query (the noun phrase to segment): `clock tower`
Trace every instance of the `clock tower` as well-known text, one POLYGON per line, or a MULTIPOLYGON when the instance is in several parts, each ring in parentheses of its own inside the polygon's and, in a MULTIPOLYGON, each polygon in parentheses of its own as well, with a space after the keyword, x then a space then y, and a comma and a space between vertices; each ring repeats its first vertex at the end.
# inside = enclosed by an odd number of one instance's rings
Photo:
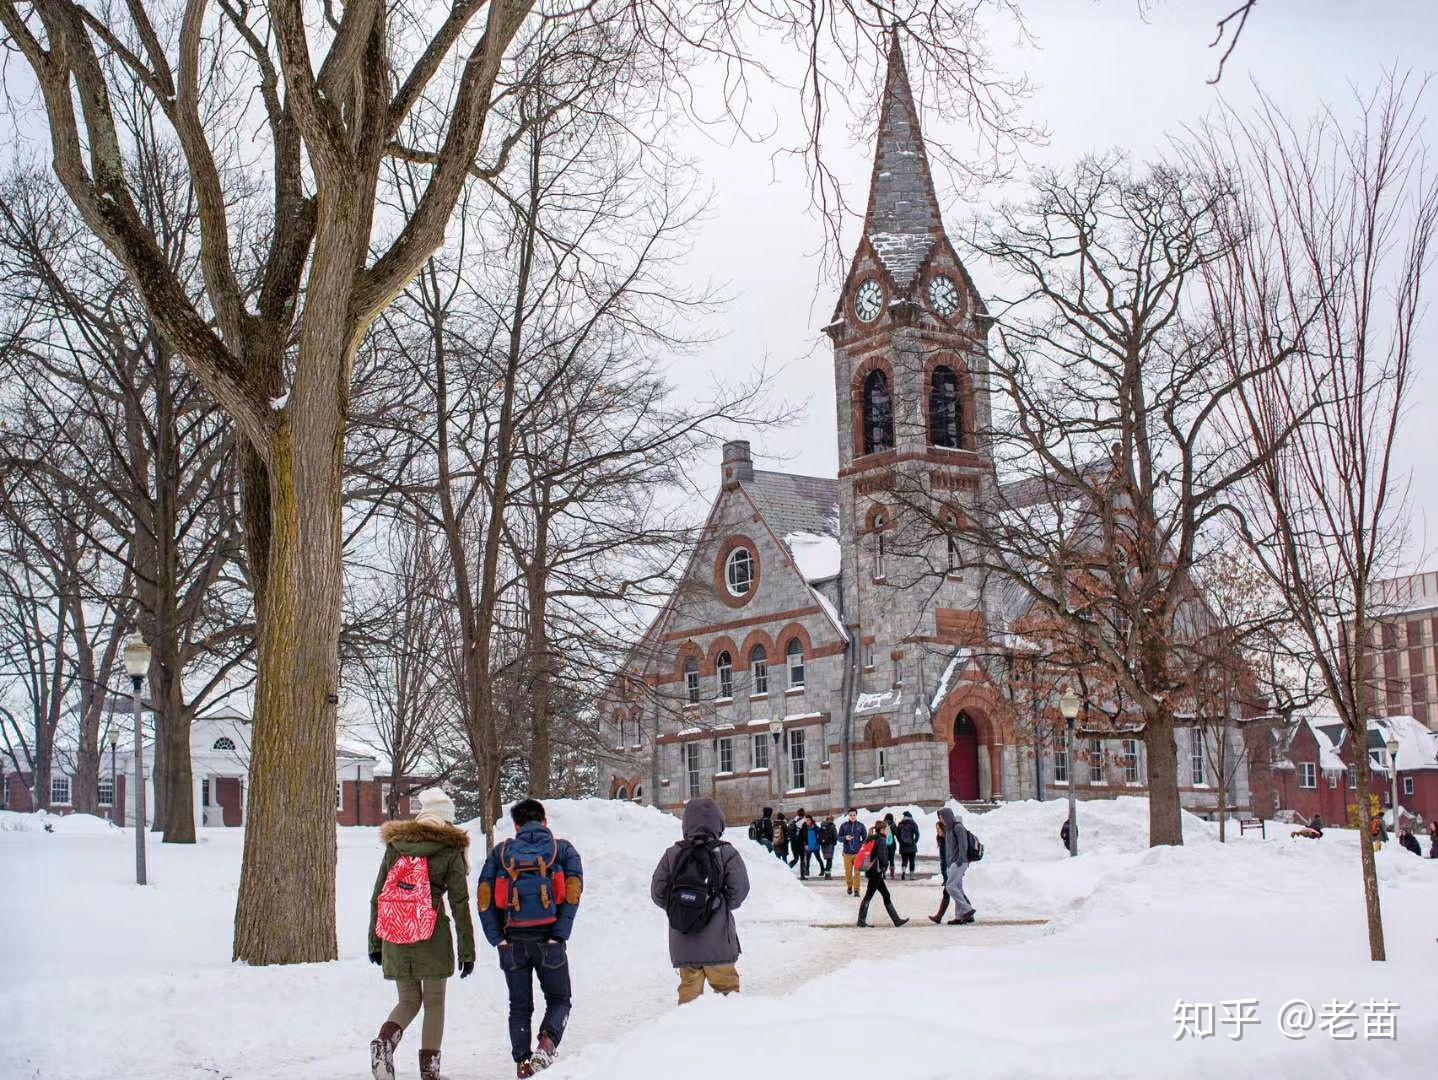
MULTIPOLYGON (((890 43, 864 230, 826 332, 833 341, 837 400, 840 534, 846 559, 843 614, 860 645, 861 691, 905 704, 885 721, 895 738, 924 721, 914 706, 926 708, 953 650, 982 636, 985 622, 977 574, 965 574, 963 553, 934 524, 958 516, 993 475, 986 437, 990 421, 986 337, 989 320, 982 301, 945 232, 903 55, 896 37, 890 43)), ((864 718, 855 719, 854 740, 863 738, 864 718)))

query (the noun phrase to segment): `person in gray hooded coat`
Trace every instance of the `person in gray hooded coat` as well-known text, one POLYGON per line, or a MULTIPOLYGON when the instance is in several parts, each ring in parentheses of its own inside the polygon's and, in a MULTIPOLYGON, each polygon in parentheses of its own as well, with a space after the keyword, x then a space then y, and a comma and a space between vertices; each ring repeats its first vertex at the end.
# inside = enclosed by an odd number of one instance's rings
MULTIPOLYGON (((963 879, 969 863, 968 855, 969 841, 968 831, 951 808, 945 806, 937 813, 944 826, 944 856, 947 867, 944 888, 947 899, 951 899, 955 906, 955 917, 948 921, 950 925, 966 924, 974 922, 976 911, 963 889, 963 879)), ((943 911, 941 906, 940 917, 943 911)))
POLYGON ((717 889, 721 897, 720 907, 699 930, 687 934, 669 927, 670 961, 679 973, 678 1003, 682 1005, 701 996, 705 982, 721 995, 740 991, 740 980, 736 965, 741 949, 733 914, 747 898, 750 886, 746 868, 740 852, 722 839, 725 823, 721 810, 713 800, 697 797, 686 804, 682 824, 683 840, 668 849, 658 863, 651 880, 651 899, 662 909, 666 909, 677 862, 687 846, 698 844, 708 847, 716 859, 720 877, 717 889))

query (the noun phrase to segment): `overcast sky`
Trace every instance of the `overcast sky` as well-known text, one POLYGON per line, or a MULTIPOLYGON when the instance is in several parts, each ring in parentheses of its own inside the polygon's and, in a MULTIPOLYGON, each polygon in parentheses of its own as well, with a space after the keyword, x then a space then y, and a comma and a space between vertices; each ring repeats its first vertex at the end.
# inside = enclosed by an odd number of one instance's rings
MULTIPOLYGON (((1234 6, 1232 0, 1159 0, 1142 19, 1137 0, 1025 0, 1023 6, 1035 44, 1024 45, 1002 28, 991 42, 1001 66, 1034 82, 1026 117, 1049 131, 1047 142, 1026 152, 1028 162, 1064 166, 1087 152, 1122 147, 1139 163, 1161 154, 1169 136, 1213 110, 1221 94, 1237 105, 1253 101, 1252 79, 1294 117, 1307 117, 1325 102, 1346 105, 1354 87, 1371 88, 1388 65, 1428 75, 1438 64, 1438 3, 1429 0, 1261 0, 1219 87, 1208 86, 1218 58, 1208 47, 1217 17, 1234 6)), ((843 275, 817 257, 824 231, 809 206, 807 184, 799 163, 770 160, 774 146, 696 141, 693 148, 715 193, 711 214, 698 233, 691 268, 695 280, 712 279, 734 299, 709 325, 721 339, 676 364, 676 375, 708 384, 713 375, 751 369, 761 362, 778 371, 777 392, 804 407, 803 419, 791 428, 752 437, 761 465, 819 475, 834 475, 837 457, 831 353, 822 333, 843 275)), ((1432 563, 1433 545, 1424 515, 1438 523, 1438 426, 1438 368, 1430 357, 1438 337, 1438 311, 1429 311, 1421 338, 1428 343, 1403 439, 1403 467, 1413 473, 1414 526, 1409 561, 1432 563)), ((851 142, 831 143, 829 162, 848 186, 847 199, 862 210, 872 162, 872 126, 867 123, 851 142)), ((941 163, 935 162, 946 225, 964 257, 962 237, 972 216, 1002 196, 992 189, 959 198, 941 163)), ((960 148, 969 136, 926 110, 922 117, 927 138, 960 148)), ((797 103, 791 92, 775 88, 768 103, 783 124, 794 124, 797 103)), ((967 259, 981 293, 993 289, 978 261, 967 259)), ((845 234, 845 260, 851 254, 858 230, 852 222, 845 234)), ((854 99, 859 109, 872 105, 876 86, 854 99)), ((1437 86, 1427 96, 1428 112, 1438 100, 1437 86)), ((717 483, 717 451, 709 473, 717 483)), ((1438 142, 1428 121, 1427 143, 1438 142)))

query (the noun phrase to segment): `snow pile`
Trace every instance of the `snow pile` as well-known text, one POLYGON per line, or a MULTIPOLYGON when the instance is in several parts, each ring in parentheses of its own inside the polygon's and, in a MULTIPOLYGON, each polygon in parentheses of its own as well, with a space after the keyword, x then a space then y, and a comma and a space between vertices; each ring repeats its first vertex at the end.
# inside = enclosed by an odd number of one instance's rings
POLYGON ((88 814, 79 813, 62 815, 41 811, 30 813, 21 813, 10 811, 0 811, 0 831, 31 832, 53 832, 74 835, 120 834, 120 830, 108 820, 88 814))

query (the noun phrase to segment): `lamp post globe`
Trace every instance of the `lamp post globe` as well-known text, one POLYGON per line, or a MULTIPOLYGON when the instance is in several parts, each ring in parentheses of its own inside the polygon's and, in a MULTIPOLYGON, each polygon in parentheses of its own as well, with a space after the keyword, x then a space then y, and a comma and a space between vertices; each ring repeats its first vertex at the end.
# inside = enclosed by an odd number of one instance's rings
POLYGON ((1071 687, 1066 686, 1060 696, 1059 708, 1066 725, 1066 751, 1068 799, 1068 847, 1071 857, 1076 857, 1078 853, 1078 833, 1076 817, 1076 788, 1074 770, 1074 741, 1076 719, 1081 707, 1081 700, 1071 687))
POLYGON ((782 789, 782 763, 778 758, 778 745, 783 733, 783 722, 781 718, 773 718, 768 725, 768 730, 772 737, 773 743, 773 749, 771 753, 771 765, 770 774, 773 787, 773 794, 777 795, 782 789))
POLYGON ((136 861, 136 884, 147 885, 145 833, 147 825, 143 750, 141 689, 150 665, 151 649, 140 634, 134 634, 126 642, 123 652, 123 663, 131 682, 134 729, 135 835, 136 861))

